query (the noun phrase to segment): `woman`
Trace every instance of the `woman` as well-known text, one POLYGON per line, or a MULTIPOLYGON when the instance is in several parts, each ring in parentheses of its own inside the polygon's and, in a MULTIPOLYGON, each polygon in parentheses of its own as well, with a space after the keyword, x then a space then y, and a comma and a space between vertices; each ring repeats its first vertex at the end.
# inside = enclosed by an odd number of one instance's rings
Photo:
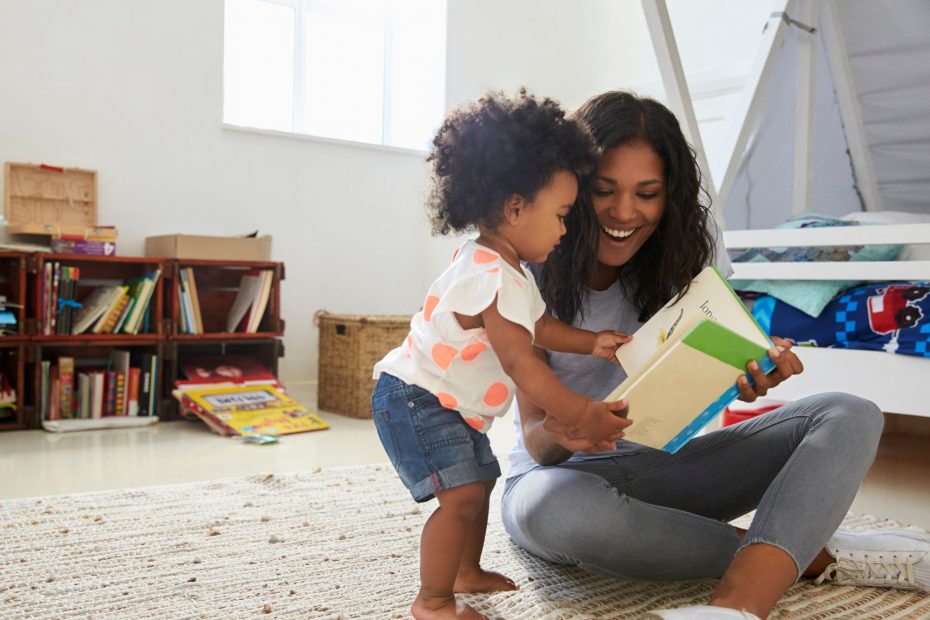
MULTIPOLYGON (((806 398, 751 421, 694 438, 674 455, 620 440, 613 451, 594 453, 600 447, 560 431, 541 407, 518 392, 517 436, 502 502, 503 524, 517 544, 541 558, 627 579, 721 578, 707 606, 655 612, 659 618, 764 618, 787 589, 801 576, 846 583, 930 589, 930 538, 914 535, 836 531, 874 457, 884 421, 875 404, 846 394, 832 393, 806 398), (726 522, 755 509, 757 514, 746 532, 726 522), (866 554, 894 558, 885 564, 863 561, 866 554)), ((570 212, 567 234, 538 274, 549 309, 561 320, 592 331, 611 330, 632 333, 714 258, 724 273, 731 272, 723 250, 715 251, 712 218, 700 199, 700 171, 673 115, 658 102, 612 91, 587 101, 574 116, 590 129, 602 155, 582 205, 570 212)), ((622 369, 598 359, 550 352, 545 358, 560 380, 573 391, 600 400, 625 377, 622 369)), ((748 368, 755 385, 739 380, 740 398, 749 403, 803 368, 787 341, 776 339, 770 354, 777 368, 766 377, 753 362, 748 368)))

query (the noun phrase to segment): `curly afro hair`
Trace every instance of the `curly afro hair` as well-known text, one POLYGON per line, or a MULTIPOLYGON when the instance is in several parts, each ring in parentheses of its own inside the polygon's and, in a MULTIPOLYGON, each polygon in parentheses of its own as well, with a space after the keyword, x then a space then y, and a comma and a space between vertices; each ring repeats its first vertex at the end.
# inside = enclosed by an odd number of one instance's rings
POLYGON ((488 93, 467 107, 454 110, 448 115, 433 141, 433 148, 427 159, 433 165, 433 184, 428 202, 434 234, 465 231, 481 223, 493 229, 501 223, 504 203, 515 193, 531 202, 557 171, 568 170, 582 179, 592 171, 596 163, 594 145, 584 126, 566 117, 560 106, 549 98, 539 101, 522 88, 517 96, 509 99, 501 93, 488 93))

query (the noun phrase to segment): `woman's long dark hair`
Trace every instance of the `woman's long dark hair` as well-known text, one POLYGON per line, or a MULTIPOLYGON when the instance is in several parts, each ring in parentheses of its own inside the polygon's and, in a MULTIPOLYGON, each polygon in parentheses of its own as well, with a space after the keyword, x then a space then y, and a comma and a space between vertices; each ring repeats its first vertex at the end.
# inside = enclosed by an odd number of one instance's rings
MULTIPOLYGON (((695 153, 685 140, 676 117, 663 105, 651 99, 616 91, 592 97, 574 113, 573 118, 589 128, 600 154, 612 148, 636 142, 645 142, 654 150, 663 162, 665 183, 665 207, 659 225, 650 238, 621 270, 620 279, 643 321, 650 317, 677 293, 685 291, 693 277, 709 262, 714 250, 713 222, 709 209, 710 200, 701 187, 701 172, 696 162, 695 153)), ((568 231, 542 268, 541 290, 550 310, 563 321, 570 323, 583 317, 586 286, 595 274, 600 230, 591 199, 594 178, 588 178, 581 186, 577 203, 568 216, 566 223, 568 231)))

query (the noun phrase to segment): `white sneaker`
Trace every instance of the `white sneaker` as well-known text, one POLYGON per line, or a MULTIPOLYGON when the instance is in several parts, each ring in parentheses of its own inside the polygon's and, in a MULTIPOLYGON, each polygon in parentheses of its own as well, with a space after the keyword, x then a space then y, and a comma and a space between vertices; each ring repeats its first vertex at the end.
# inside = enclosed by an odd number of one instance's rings
POLYGON ((747 611, 706 605, 699 605, 672 609, 658 610, 646 613, 642 618, 646 620, 737 620, 762 620, 757 616, 747 611))
POLYGON ((846 530, 838 530, 826 545, 826 549, 836 560, 816 579, 816 583, 830 581, 840 585, 890 587, 904 589, 921 589, 930 592, 930 535, 914 530, 881 530, 858 533, 846 530))

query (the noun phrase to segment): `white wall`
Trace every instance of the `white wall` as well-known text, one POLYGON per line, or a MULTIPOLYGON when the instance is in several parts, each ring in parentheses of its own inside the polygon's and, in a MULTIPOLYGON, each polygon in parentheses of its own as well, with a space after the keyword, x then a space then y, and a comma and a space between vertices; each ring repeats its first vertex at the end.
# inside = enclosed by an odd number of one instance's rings
POLYGON ((239 132, 222 128, 223 0, 108 1, 104 0, 3 0, 0 11, 0 161, 39 162, 96 169, 99 176, 99 222, 120 228, 119 254, 141 255, 145 235, 181 232, 196 234, 238 234, 257 228, 274 236, 273 257, 286 263, 287 277, 282 290, 286 353, 281 375, 285 381, 315 378, 316 336, 311 319, 316 308, 345 313, 398 313, 414 311, 432 269, 420 259, 431 242, 422 206, 427 170, 420 155, 239 132))
MULTIPOLYGON (((285 261, 288 275, 283 287, 283 314, 287 324, 282 379, 294 381, 316 378, 317 336, 310 317, 319 308, 341 313, 405 313, 415 311, 428 284, 449 258, 454 240, 433 240, 423 206, 428 173, 421 154, 401 152, 226 129, 222 128, 223 0, 80 0, 3 0, 0 4, 0 161, 42 162, 95 169, 99 174, 99 221, 120 228, 119 254, 141 254, 146 235, 182 232, 197 234, 238 234, 257 228, 274 236, 273 259, 285 261)), ((639 0, 449 0, 447 106, 452 106, 494 88, 512 92, 523 84, 539 95, 552 96, 570 110, 591 95, 608 89, 639 88, 641 93, 661 97, 658 74, 639 0)), ((678 35, 716 45, 693 20, 702 14, 685 7, 686 26, 678 35)), ((711 71, 715 63, 701 56, 700 71, 711 71)), ((676 28, 681 3, 677 0, 670 7, 676 28)), ((704 18, 714 4, 704 0, 704 18)))

